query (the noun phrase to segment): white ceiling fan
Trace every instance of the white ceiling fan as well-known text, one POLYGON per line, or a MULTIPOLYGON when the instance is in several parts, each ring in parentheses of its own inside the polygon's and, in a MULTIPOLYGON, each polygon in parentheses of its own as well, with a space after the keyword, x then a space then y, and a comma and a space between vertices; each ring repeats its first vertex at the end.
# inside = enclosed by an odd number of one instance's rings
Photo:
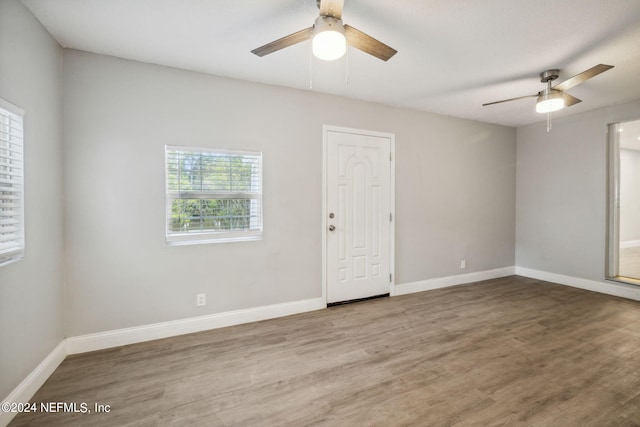
POLYGON ((334 60, 343 56, 346 51, 347 44, 382 60, 387 61, 396 54, 396 50, 351 26, 344 24, 342 20, 342 13, 344 0, 316 0, 319 11, 319 15, 313 26, 289 35, 252 50, 254 54, 261 57, 312 38, 312 49, 314 56, 324 60, 334 60))
POLYGON ((535 94, 502 100, 483 104, 485 106, 528 98, 537 98, 536 109, 537 113, 548 113, 559 110, 565 107, 571 106, 581 102, 581 100, 565 92, 565 91, 578 85, 612 68, 612 65, 599 64, 574 76, 552 87, 551 83, 559 77, 559 69, 546 70, 540 74, 541 82, 547 84, 547 88, 535 94))

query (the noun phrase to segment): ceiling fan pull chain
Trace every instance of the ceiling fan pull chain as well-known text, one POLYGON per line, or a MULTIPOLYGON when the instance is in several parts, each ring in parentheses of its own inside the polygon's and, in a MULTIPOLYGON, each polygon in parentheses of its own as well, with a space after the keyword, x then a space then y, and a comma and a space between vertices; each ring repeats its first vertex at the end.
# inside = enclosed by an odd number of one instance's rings
POLYGON ((349 58, 349 53, 350 49, 348 45, 347 47, 346 52, 346 74, 345 83, 348 87, 349 81, 349 67, 350 63, 349 58))
POLYGON ((309 53, 309 89, 313 89, 313 85, 312 81, 313 77, 312 70, 313 56, 311 47, 310 46, 309 53))
MULTIPOLYGON (((551 129, 552 125, 551 124, 551 113, 550 109, 547 113, 547 133, 549 133, 551 129)), ((553 80, 549 80, 547 81, 548 93, 551 93, 551 81, 553 80)))

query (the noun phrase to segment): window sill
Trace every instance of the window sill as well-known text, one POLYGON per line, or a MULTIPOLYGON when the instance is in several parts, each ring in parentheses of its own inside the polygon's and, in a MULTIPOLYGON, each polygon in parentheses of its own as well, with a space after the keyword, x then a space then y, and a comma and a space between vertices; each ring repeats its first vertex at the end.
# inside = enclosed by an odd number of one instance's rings
POLYGON ((2 267, 19 261, 23 259, 24 257, 24 253, 20 253, 22 254, 4 260, 0 260, 0 267, 2 267))
POLYGON ((167 240, 167 246, 173 246, 197 245, 206 244, 227 243, 240 242, 253 241, 257 241, 262 240, 262 234, 257 235, 234 236, 222 237, 196 238, 185 238, 173 240, 167 240))

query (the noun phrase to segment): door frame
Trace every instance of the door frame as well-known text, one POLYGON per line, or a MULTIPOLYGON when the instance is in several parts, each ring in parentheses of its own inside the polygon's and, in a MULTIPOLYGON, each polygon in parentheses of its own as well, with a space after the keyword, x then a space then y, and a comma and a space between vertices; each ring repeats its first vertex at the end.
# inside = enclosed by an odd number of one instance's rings
POLYGON ((620 274, 620 229, 621 217, 620 200, 621 172, 622 168, 621 161, 621 148, 620 133, 627 123, 640 121, 640 119, 630 119, 607 124, 607 217, 605 271, 605 279, 611 281, 623 283, 636 286, 640 285, 640 278, 624 276, 620 274))
POLYGON ((328 284, 327 275, 327 261, 328 211, 328 186, 327 182, 328 178, 328 134, 330 131, 386 138, 390 139, 390 152, 391 156, 390 165, 390 181, 389 185, 390 209, 392 217, 390 225, 390 237, 389 266, 391 274, 391 279, 389 283, 389 292, 390 296, 395 296, 395 222, 396 218, 395 207, 395 134, 382 132, 327 125, 323 125, 322 133, 323 145, 322 184, 322 291, 322 298, 327 305, 327 288, 328 284))

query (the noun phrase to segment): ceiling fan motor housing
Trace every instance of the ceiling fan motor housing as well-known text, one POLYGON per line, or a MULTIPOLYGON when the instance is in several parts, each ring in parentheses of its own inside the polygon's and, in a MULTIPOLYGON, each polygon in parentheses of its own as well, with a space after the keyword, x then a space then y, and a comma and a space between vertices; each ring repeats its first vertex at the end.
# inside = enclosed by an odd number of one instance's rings
POLYGON ((559 70, 557 69, 550 69, 552 70, 547 70, 541 73, 540 75, 541 81, 542 83, 546 83, 555 80, 559 77, 559 70))
POLYGON ((326 31, 334 31, 339 33, 344 34, 344 25, 342 20, 329 16, 318 16, 315 21, 314 26, 314 34, 326 31))

